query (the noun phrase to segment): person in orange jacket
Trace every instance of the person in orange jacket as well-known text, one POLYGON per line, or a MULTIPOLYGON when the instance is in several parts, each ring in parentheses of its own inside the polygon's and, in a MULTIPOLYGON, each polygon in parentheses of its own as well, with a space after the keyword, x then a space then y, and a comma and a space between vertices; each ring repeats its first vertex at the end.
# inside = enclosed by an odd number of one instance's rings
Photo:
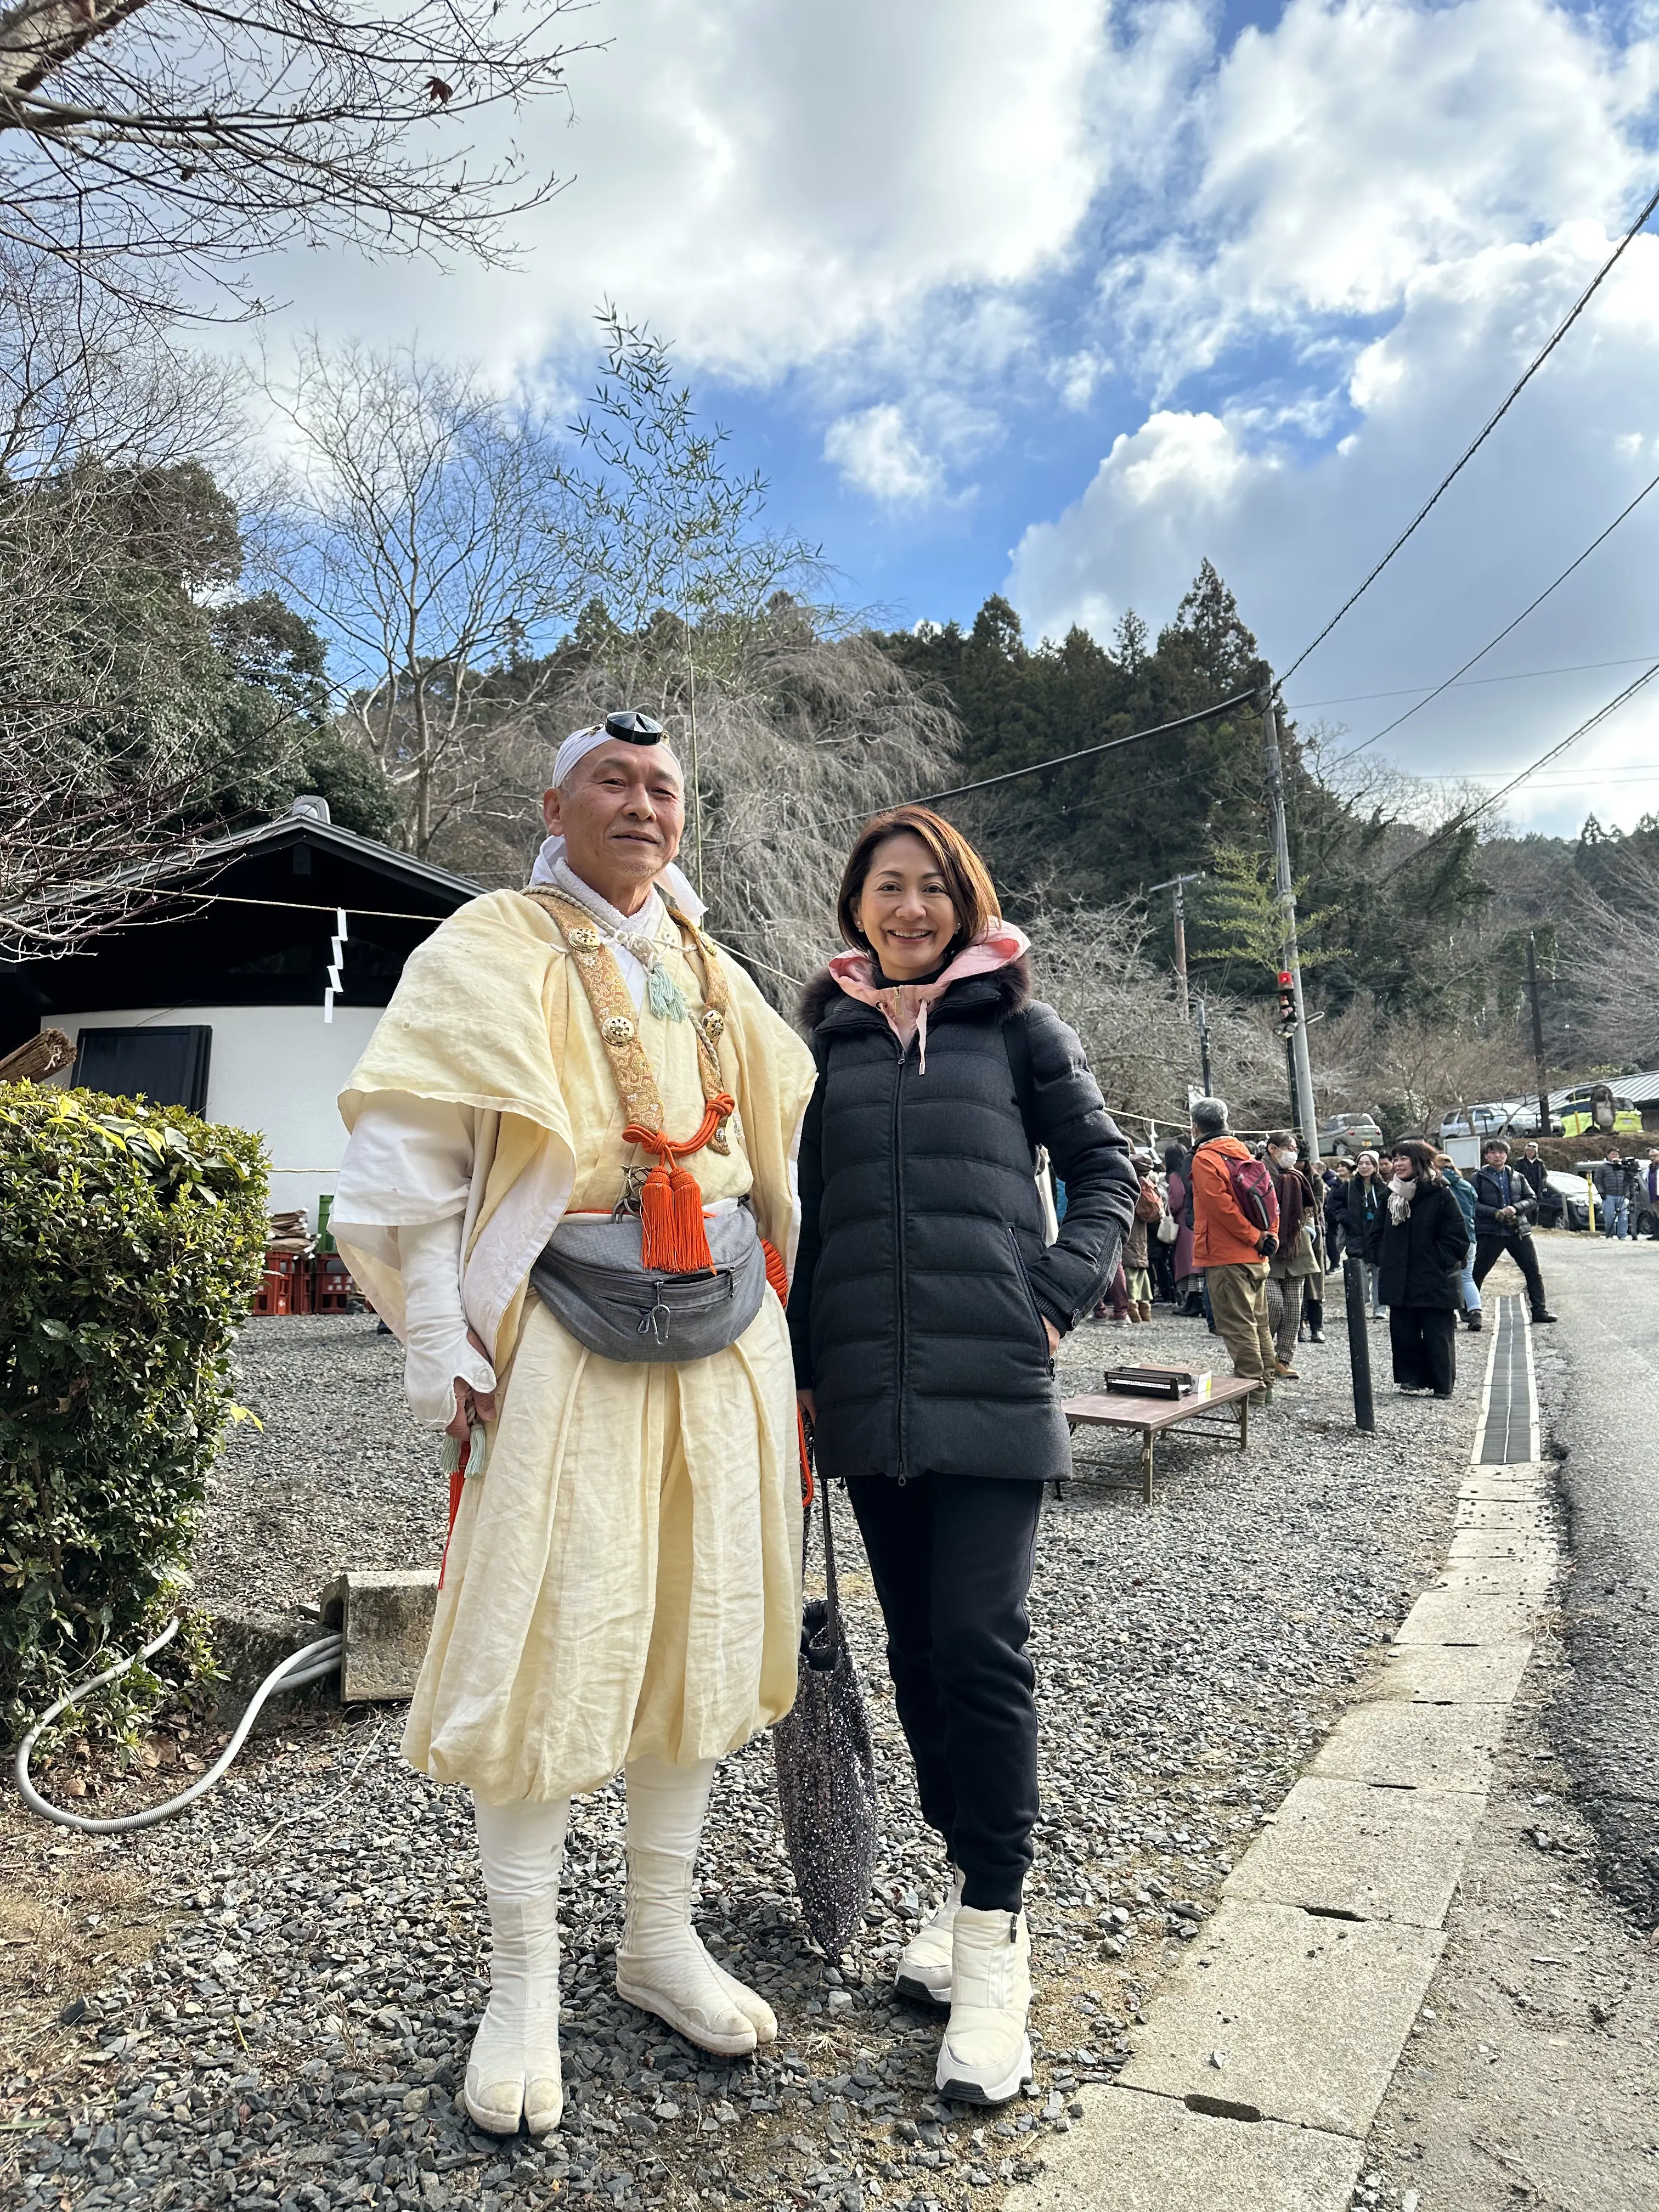
POLYGON ((1233 1358, 1235 1374, 1257 1382, 1269 1401, 1278 1362, 1267 1301, 1267 1262, 1277 1248, 1277 1207, 1267 1177, 1243 1141, 1228 1132, 1226 1103, 1202 1097, 1190 1109, 1194 1149, 1189 1174, 1194 1204, 1194 1261, 1204 1272, 1216 1327, 1233 1358), (1241 1199, 1235 1164, 1245 1164, 1255 1172, 1243 1178, 1247 1186, 1259 1180, 1265 1194, 1241 1199))

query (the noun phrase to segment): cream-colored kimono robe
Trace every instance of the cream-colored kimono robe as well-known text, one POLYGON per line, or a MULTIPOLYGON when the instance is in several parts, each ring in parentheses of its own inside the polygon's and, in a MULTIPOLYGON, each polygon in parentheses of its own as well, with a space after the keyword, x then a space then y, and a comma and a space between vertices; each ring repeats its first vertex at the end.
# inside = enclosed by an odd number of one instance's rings
MULTIPOLYGON (((623 1141, 623 1110, 594 1018, 553 916, 517 892, 483 896, 448 920, 415 954, 340 1103, 349 1128, 378 1093, 398 1093, 467 1109, 474 1139, 460 1284, 466 1314, 495 1360, 501 1389, 484 1475, 467 1480, 403 1747, 413 1765, 497 1803, 551 1798, 598 1787, 640 1754, 688 1765, 733 1750, 787 1710, 794 1694, 799 1615, 799 1489, 792 1364, 783 1311, 770 1289, 750 1328, 728 1350, 686 1365, 611 1363, 587 1352, 527 1291, 528 1272, 564 1211, 610 1211, 638 1153, 623 1141)), ((726 1086, 738 1103, 726 1158, 706 1149, 688 1160, 708 1204, 748 1195, 763 1233, 790 1261, 797 1230, 793 1158, 815 1074, 810 1053, 726 957, 731 1007, 718 1048, 726 1086)), ((638 1018, 671 1133, 694 1130, 704 1108, 691 1024, 654 1018, 645 1006, 638 1018)), ((346 1224, 337 1233, 349 1266, 389 1324, 404 1333, 395 1228, 346 1224)), ((657 941, 687 1001, 701 1009, 701 977, 665 919, 657 941)))

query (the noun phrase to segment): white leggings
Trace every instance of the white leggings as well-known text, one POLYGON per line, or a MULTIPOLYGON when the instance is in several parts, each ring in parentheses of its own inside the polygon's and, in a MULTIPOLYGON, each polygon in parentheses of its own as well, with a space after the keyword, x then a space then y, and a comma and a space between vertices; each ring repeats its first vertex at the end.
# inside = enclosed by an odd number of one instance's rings
MULTIPOLYGON (((492 1897, 532 1899, 557 1889, 570 1811, 570 1798, 493 1806, 474 1796, 474 1811, 480 1858, 487 1890, 492 1897)), ((689 1857, 696 1855, 716 1764, 712 1759, 688 1767, 676 1767, 649 1755, 632 1762, 623 1771, 628 1796, 628 1843, 689 1857)))

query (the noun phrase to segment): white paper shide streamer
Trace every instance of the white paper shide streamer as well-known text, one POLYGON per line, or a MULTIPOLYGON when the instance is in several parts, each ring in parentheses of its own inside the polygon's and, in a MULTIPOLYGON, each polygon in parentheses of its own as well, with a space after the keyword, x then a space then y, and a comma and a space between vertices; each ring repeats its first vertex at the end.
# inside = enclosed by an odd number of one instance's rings
POLYGON ((348 937, 348 924, 346 910, 337 907, 336 931, 331 939, 331 960, 328 968, 328 986, 325 990, 323 1000, 323 1019, 325 1024, 332 1024, 336 995, 341 989, 345 944, 348 937))

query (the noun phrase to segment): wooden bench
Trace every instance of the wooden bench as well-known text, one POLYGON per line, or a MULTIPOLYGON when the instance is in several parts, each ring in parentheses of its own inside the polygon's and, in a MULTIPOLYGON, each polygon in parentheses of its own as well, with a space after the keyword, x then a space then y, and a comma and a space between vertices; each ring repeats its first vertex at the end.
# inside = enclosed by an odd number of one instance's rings
MULTIPOLYGON (((1205 1430, 1236 1434, 1240 1450, 1248 1449, 1249 1400, 1261 1386, 1243 1376, 1214 1377, 1206 1395, 1190 1394, 1176 1400, 1114 1393, 1084 1395, 1064 1399, 1061 1409, 1073 1436, 1080 1426, 1139 1431, 1142 1438, 1139 1486, 1145 1505, 1153 1504, 1154 1440, 1158 1434, 1186 1424, 1205 1430), (1220 1409, 1220 1419, 1205 1419, 1220 1409)), ((1083 1462, 1085 1467, 1100 1467, 1109 1463, 1097 1460, 1083 1462)))

